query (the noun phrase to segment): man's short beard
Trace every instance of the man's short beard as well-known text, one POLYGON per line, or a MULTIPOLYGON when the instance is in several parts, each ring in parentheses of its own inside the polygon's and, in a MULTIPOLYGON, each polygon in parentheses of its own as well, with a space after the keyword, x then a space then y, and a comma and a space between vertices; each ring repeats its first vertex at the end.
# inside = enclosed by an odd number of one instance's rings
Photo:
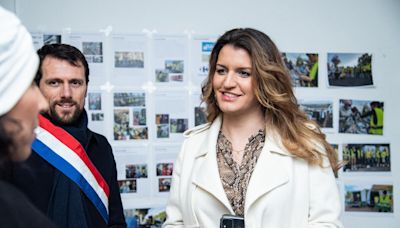
POLYGON ((84 109, 79 109, 78 105, 77 107, 70 118, 65 119, 58 115, 58 114, 55 109, 55 105, 51 105, 49 109, 49 114, 52 120, 59 125, 70 125, 75 124, 77 120, 78 120, 83 110, 84 109))

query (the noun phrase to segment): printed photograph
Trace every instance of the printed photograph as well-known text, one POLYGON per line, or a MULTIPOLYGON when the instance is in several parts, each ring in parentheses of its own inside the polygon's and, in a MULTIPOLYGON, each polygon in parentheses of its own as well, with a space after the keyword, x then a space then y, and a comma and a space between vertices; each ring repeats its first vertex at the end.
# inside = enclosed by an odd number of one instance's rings
POLYGON ((188 119, 170 119, 170 132, 173 133, 182 133, 188 129, 188 119))
MULTIPOLYGON (((129 110, 127 109, 114 109, 114 127, 113 125, 114 140, 129 140, 144 139, 148 139, 148 130, 147 126, 140 127, 138 126, 133 126, 129 121, 129 110)), ((144 121, 140 114, 138 121, 144 121)))
POLYGON ((115 124, 124 125, 129 125, 129 110, 127 109, 114 109, 114 122, 115 124))
POLYGON ((343 169, 344 172, 387 172, 391 171, 391 163, 390 144, 343 144, 343 161, 347 162, 343 169))
POLYGON ((147 126, 145 127, 134 127, 129 129, 130 140, 131 139, 137 140, 144 139, 148 139, 148 128, 147 126))
POLYGON ((195 122, 195 126, 196 126, 207 123, 207 119, 206 108, 204 107, 195 107, 194 110, 195 122))
POLYGON ((166 220, 166 215, 165 208, 148 208, 144 209, 124 209, 125 220, 127 225, 127 228, 161 228, 163 224, 166 220))
POLYGON ((102 106, 101 108, 101 93, 88 93, 89 110, 101 110, 102 106))
POLYGON ((169 138, 169 124, 159 124, 161 125, 157 125, 157 138, 169 138))
POLYGON ((129 133, 132 128, 130 126, 129 128, 129 123, 125 124, 121 124, 115 123, 114 124, 113 130, 114 140, 119 140, 117 141, 124 140, 130 140, 131 138, 129 133))
POLYGON ((133 108, 133 125, 146 125, 146 108, 133 108))
MULTIPOLYGON (((329 144, 332 146, 336 153, 336 156, 338 159, 339 160, 338 154, 339 150, 339 145, 337 144, 329 144)), ((336 178, 338 178, 338 172, 336 172, 335 177, 336 178)))
POLYGON ((156 80, 154 81, 159 82, 169 82, 169 74, 167 70, 163 69, 157 69, 155 70, 156 80))
POLYGON ((44 34, 43 37, 43 45, 52 44, 60 44, 61 42, 61 35, 53 34, 44 34))
POLYGON ((168 192, 170 191, 171 183, 172 178, 159 178, 159 192, 168 192))
POLYGON ((114 65, 117 68, 144 68, 144 52, 131 52, 125 51, 127 52, 115 52, 114 65))
POLYGON ((379 101, 346 100, 341 99, 339 103, 339 133, 364 134, 379 135, 383 135, 384 121, 384 103, 379 101))
POLYGON ((165 69, 170 73, 183 73, 184 71, 184 61, 182 60, 165 60, 165 69))
POLYGON ((131 140, 148 139, 148 128, 146 127, 130 127, 129 124, 120 124, 114 123, 114 130, 113 128, 114 136, 114 140, 121 141, 131 140))
POLYGON ((102 63, 103 61, 103 51, 102 42, 82 42, 82 51, 88 63, 102 63))
POLYGON ((128 180, 120 180, 118 181, 119 189, 120 193, 136 193, 137 191, 137 184, 136 179, 130 179, 128 180))
POLYGON ((333 128, 333 102, 331 101, 305 101, 300 100, 299 105, 300 109, 302 109, 307 115, 309 119, 316 121, 318 125, 322 128, 333 128))
POLYGON ((148 176, 147 168, 147 164, 129 164, 125 166, 126 176, 127 180, 129 178, 147 178, 148 176))
POLYGON ((92 121, 104 121, 104 113, 93 113, 91 114, 92 118, 92 121))
POLYGON ((114 140, 128 140, 131 138, 129 133, 131 128, 129 122, 129 109, 114 109, 114 125, 113 129, 114 133, 114 140))
POLYGON ((159 176, 172 176, 173 170, 173 163, 158 163, 156 166, 156 175, 159 176))
POLYGON ((358 54, 350 53, 328 53, 328 80, 330 86, 345 86, 343 87, 366 86, 373 85, 373 79, 371 65, 372 55, 367 53, 358 54))
POLYGON ((393 185, 366 184, 345 184, 345 212, 372 212, 389 213, 393 213, 393 185))
POLYGON ((169 75, 170 77, 170 81, 175 82, 182 82, 183 80, 183 74, 171 74, 169 75))
POLYGON ((156 124, 169 124, 169 114, 156 114, 156 124))
POLYGON ((100 56, 101 55, 98 55, 94 56, 90 56, 91 60, 91 62, 96 63, 103 63, 103 56, 102 55, 100 56))
POLYGON ((145 106, 145 93, 137 93, 123 92, 121 93, 114 93, 114 106, 117 107, 126 107, 141 106, 145 106))
POLYGON ((290 76, 294 87, 318 87, 318 54, 314 53, 290 53, 282 53, 282 58, 285 64, 290 76))

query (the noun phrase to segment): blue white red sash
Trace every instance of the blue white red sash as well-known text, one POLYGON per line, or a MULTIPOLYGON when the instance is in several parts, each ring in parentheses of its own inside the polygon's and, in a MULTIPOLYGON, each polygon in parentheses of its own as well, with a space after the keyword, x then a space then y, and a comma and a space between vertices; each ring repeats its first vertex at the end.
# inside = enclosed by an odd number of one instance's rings
POLYGON ((32 145, 33 150, 65 175, 75 182, 86 195, 97 209, 108 225, 108 210, 109 188, 107 183, 90 160, 80 142, 63 129, 56 126, 43 116, 39 115, 39 124, 36 138, 32 145))

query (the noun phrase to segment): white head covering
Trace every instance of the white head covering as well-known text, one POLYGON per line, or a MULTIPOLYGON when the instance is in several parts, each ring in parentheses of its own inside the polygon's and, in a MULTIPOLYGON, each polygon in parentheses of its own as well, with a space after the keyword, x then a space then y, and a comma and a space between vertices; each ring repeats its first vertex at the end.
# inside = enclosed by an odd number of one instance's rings
POLYGON ((36 73, 38 66, 39 60, 34 48, 33 45, 31 36, 26 29, 21 23, 19 19, 12 13, 0 7, 0 116, 8 112, 14 107, 31 84, 36 73))

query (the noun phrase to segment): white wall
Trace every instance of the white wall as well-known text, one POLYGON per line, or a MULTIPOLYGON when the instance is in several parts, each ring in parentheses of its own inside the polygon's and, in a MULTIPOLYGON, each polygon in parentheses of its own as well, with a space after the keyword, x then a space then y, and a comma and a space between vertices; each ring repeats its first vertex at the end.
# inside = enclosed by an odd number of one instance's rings
POLYGON ((16 4, 15 0, 0 0, 0 5, 5 8, 13 12, 15 12, 15 2, 16 4))
MULTIPOLYGON (((96 0, 0 0, 1 5, 14 9, 23 22, 30 30, 53 31, 61 31, 66 28, 71 28, 73 32, 94 32, 111 25, 114 32, 137 33, 144 29, 155 30, 160 33, 181 34, 185 31, 192 31, 198 34, 219 34, 234 27, 253 27, 261 30, 270 35, 282 51, 297 52, 317 52, 321 54, 320 61, 323 63, 327 58, 322 56, 328 52, 373 52, 373 67, 375 89, 346 88, 342 89, 328 89, 321 83, 319 89, 297 90, 297 94, 304 97, 318 96, 369 100, 376 99, 385 101, 385 135, 381 137, 352 135, 329 134, 328 139, 341 143, 342 141, 387 142, 391 143, 392 161, 392 171, 389 176, 377 177, 394 183, 394 216, 353 216, 345 215, 343 219, 346 227, 400 227, 400 148, 399 135, 400 123, 399 119, 400 108, 398 104, 400 79, 399 67, 400 39, 400 0, 339 0, 331 1, 309 0, 282 0, 278 1, 266 0, 251 0, 247 1, 225 0, 166 0, 162 1, 150 0, 143 1, 125 0, 104 1, 96 0)), ((320 64, 322 70, 327 69, 324 64, 320 64)))

